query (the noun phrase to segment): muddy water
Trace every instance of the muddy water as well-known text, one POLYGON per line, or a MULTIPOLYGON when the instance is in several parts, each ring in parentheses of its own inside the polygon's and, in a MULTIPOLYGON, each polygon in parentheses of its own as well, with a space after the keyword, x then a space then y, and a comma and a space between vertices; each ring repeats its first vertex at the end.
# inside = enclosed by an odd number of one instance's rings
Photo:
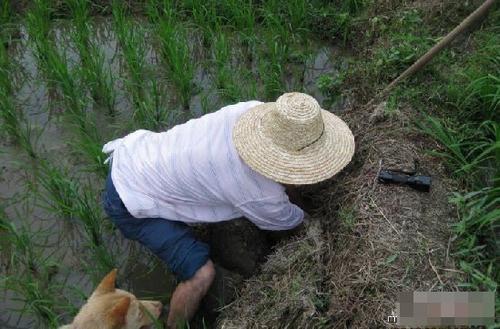
MULTIPOLYGON (((8 215, 18 226, 25 225, 35 232, 40 232, 35 242, 41 247, 42 255, 48 256, 60 266, 52 279, 54 284, 64 282, 69 289, 67 298, 77 307, 81 306, 84 296, 89 296, 95 284, 85 270, 82 257, 88 250, 79 227, 55 216, 42 207, 36 193, 26 186, 35 179, 30 175, 29 161, 21 150, 3 141, 0 154, 0 202, 6 209, 8 215)), ((47 86, 37 67, 37 61, 29 43, 26 29, 20 26, 21 40, 9 50, 19 69, 15 79, 17 90, 15 97, 17 104, 23 111, 37 137, 36 146, 48 158, 57 164, 71 168, 75 178, 85 180, 86 175, 81 172, 82 162, 70 156, 72 135, 60 117, 60 102, 49 93, 47 86)), ((120 276, 118 283, 120 287, 131 291, 142 298, 155 298, 167 303, 176 282, 163 266, 138 244, 125 240, 117 231, 107 233, 105 240, 106 248, 118 258, 120 276)), ((127 126, 132 117, 133 109, 125 84, 127 78, 126 69, 117 39, 108 20, 102 19, 95 22, 95 40, 104 55, 106 68, 112 72, 116 97, 115 107, 119 115, 113 118, 106 116, 103 110, 89 105, 89 110, 98 111, 98 127, 107 139, 122 136, 125 132, 122 127, 127 126)), ((317 79, 324 74, 336 75, 343 64, 336 48, 317 46, 305 64, 293 66, 288 73, 286 84, 289 90, 302 90, 314 96, 323 104, 327 98, 317 86, 317 79)), ((190 117, 197 117, 208 111, 213 111, 225 104, 215 86, 210 66, 201 63, 209 52, 200 48, 200 38, 193 35, 191 45, 196 62, 200 63, 196 68, 195 83, 197 92, 192 98, 190 104, 190 117)), ((24 304, 17 301, 15 295, 10 292, 0 297, 0 328, 34 328, 36 322, 27 314, 22 315, 12 310, 20 310, 24 304)), ((60 51, 67 57, 71 70, 78 67, 79 57, 70 40, 70 22, 60 21, 54 24, 54 34, 60 51)), ((165 72, 151 39, 151 35, 145 31, 146 62, 151 71, 161 75, 165 72)), ((9 255, 3 254, 0 258, 0 275, 12 274, 7 261, 9 255)), ((99 181, 94 185, 96 197, 100 194, 103 182, 99 181)), ((173 108, 177 107, 173 91, 167 104, 173 108)), ((171 88, 164 77, 159 83, 165 83, 165 89, 171 88)), ((335 109, 340 110, 346 105, 335 103, 335 109)), ((248 65, 256 69, 256 59, 248 65)), ((234 56, 239 56, 243 51, 234 51, 234 56)), ((62 322, 70 321, 66 316, 62 322)), ((225 243, 218 240, 220 246, 225 243)))

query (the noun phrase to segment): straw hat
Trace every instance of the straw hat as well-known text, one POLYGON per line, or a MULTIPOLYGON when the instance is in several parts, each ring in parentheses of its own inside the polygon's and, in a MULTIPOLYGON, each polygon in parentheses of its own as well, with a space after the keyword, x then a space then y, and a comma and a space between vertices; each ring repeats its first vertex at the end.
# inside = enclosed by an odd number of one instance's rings
POLYGON ((240 156, 246 164, 259 173, 277 182, 296 185, 316 183, 329 178, 336 174, 350 162, 353 155, 355 146, 353 134, 345 122, 335 115, 322 109, 314 98, 306 94, 294 92, 284 94, 278 98, 276 102, 264 103, 249 110, 240 117, 233 130, 233 140, 240 156))

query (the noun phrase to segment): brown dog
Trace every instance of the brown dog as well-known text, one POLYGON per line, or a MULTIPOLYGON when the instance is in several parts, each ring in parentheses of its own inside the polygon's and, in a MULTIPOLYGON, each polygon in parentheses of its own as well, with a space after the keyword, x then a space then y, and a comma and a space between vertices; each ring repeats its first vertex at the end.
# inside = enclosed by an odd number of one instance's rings
POLYGON ((106 275, 87 301, 82 307, 72 323, 59 328, 60 329, 138 329, 145 328, 151 325, 153 321, 147 313, 149 312, 155 319, 159 318, 163 304, 157 301, 138 300, 134 295, 126 291, 115 288, 115 283, 117 270, 115 269, 106 275))

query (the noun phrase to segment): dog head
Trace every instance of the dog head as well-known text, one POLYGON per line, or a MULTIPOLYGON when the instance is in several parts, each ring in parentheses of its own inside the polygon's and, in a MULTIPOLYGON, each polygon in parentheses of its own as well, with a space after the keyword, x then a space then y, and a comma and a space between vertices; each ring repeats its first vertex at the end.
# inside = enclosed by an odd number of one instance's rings
POLYGON ((161 303, 157 301, 138 300, 134 295, 126 291, 115 288, 115 283, 117 270, 115 269, 106 275, 92 294, 85 305, 81 309, 75 318, 72 324, 59 328, 64 329, 138 329, 149 328, 153 323, 152 317, 157 320, 160 315, 162 307, 161 303))

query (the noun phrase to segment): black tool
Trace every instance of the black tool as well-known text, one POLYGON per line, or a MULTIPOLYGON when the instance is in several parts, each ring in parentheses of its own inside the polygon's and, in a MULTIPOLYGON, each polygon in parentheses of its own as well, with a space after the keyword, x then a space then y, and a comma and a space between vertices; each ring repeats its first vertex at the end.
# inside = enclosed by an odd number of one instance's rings
POLYGON ((424 192, 429 192, 431 184, 431 177, 424 175, 416 175, 418 164, 415 160, 415 170, 411 171, 407 171, 394 169, 384 169, 380 170, 378 177, 378 182, 384 184, 392 184, 407 185, 414 189, 424 192))

